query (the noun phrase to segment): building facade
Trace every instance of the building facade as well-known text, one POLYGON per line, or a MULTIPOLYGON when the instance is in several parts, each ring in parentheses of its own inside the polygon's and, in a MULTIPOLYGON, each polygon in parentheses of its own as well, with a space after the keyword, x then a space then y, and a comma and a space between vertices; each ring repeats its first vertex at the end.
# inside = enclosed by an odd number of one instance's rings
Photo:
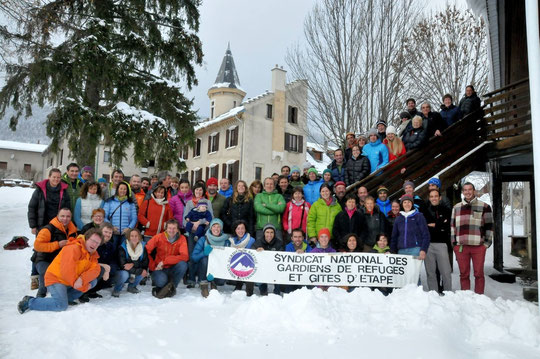
POLYGON ((44 166, 42 154, 46 149, 48 145, 26 143, 11 141, 0 141, 0 179, 22 179, 32 181, 37 181, 41 179, 46 175, 43 171, 44 166))

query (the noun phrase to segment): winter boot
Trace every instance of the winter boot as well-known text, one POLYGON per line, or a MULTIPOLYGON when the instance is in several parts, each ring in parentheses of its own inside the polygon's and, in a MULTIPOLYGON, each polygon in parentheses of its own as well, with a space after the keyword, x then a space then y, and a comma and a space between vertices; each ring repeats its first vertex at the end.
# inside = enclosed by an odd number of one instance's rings
POLYGON ((128 286, 127 289, 128 292, 133 294, 137 294, 140 293, 140 289, 139 291, 136 287, 132 286, 128 286))
POLYGON ((142 286, 146 285, 148 278, 149 277, 145 277, 140 281, 140 285, 144 285, 142 286))
POLYGON ((17 308, 20 314, 24 314, 25 312, 29 310, 29 301, 34 297, 28 296, 26 296, 18 303, 17 308))
POLYGON ((113 291, 112 293, 112 297, 119 298, 120 294, 120 292, 118 291, 113 291))
POLYGON ((155 296, 159 299, 162 299, 169 296, 173 288, 174 290, 174 284, 171 282, 168 283, 158 291, 157 292, 155 296))
POLYGON ((243 282, 239 281, 237 282, 236 282, 235 286, 234 291, 241 290, 243 286, 243 282))
POLYGON ((86 303, 90 301, 90 298, 88 294, 86 293, 85 293, 78 298, 80 299, 78 299, 80 303, 86 303))
POLYGON ((202 282, 200 283, 201 295, 205 298, 207 298, 209 295, 209 283, 207 282, 202 282))
POLYGON ((247 282, 246 285, 246 296, 251 297, 254 293, 254 283, 252 282, 247 282))
POLYGON ((31 284, 30 288, 31 290, 35 290, 39 288, 39 275, 32 275, 31 278, 31 284))
POLYGON ((210 288, 212 289, 216 289, 217 291, 217 286, 213 280, 211 283, 210 281, 210 288))

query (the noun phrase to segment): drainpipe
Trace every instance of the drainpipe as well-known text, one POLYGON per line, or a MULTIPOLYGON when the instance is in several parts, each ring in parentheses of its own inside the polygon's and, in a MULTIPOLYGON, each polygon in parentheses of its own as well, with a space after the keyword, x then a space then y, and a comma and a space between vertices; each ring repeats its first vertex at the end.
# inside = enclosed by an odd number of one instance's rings
MULTIPOLYGON (((525 0, 525 9, 527 36, 527 45, 528 57, 529 77, 530 99, 532 131, 533 155, 534 179, 536 183, 540 183, 540 143, 538 138, 540 134, 540 60, 540 45, 539 22, 539 15, 538 0, 525 0)), ((536 219, 536 223, 540 224, 540 191, 539 186, 535 186, 535 197, 536 219)), ((539 268, 540 260, 540 248, 537 244, 537 268, 539 268)), ((537 242, 540 237, 540 228, 537 224, 536 229, 536 236, 537 242)), ((539 312, 540 310, 540 300, 539 302, 539 312)))
POLYGON ((244 162, 244 145, 245 125, 245 121, 242 121, 238 116, 236 113, 235 118, 235 119, 242 124, 242 135, 241 148, 240 146, 241 152, 240 156, 239 173, 239 177, 237 178, 241 179, 245 178, 245 176, 243 172, 244 162))

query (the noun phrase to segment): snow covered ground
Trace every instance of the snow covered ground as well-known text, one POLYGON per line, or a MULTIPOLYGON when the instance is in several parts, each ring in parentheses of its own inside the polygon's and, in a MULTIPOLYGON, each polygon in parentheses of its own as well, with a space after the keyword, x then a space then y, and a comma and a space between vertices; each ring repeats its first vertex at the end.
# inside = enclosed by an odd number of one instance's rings
MULTIPOLYGON (((198 289, 186 289, 181 285, 177 297, 161 300, 151 297, 149 286, 141 287, 142 293, 135 295, 123 292, 119 299, 111 298, 110 290, 101 291, 105 298, 72 307, 63 313, 31 312, 20 316, 15 305, 25 295, 29 294, 30 248, 16 251, 0 250, 0 303, 0 358, 242 358, 249 357, 268 358, 296 356, 302 358, 352 357, 403 358, 540 358, 540 318, 537 306, 521 300, 521 287, 516 284, 500 284, 486 277, 486 296, 480 296, 470 292, 457 291, 442 297, 414 286, 397 290, 388 297, 364 288, 348 293, 335 287, 324 293, 320 289, 296 291, 290 295, 246 298, 244 292, 233 292, 231 287, 211 292, 209 298, 203 300, 198 289)), ((0 244, 6 244, 14 234, 33 237, 27 227, 26 212, 32 189, 2 187, 0 191, 0 244)), ((453 279, 455 288, 460 287, 456 264, 453 279)), ((486 271, 490 271, 492 250, 486 262, 486 271)))

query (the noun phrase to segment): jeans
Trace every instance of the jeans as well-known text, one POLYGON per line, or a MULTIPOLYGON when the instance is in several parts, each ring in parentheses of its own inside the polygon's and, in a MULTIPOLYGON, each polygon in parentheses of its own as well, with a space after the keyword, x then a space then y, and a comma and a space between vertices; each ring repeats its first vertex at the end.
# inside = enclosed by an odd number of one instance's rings
POLYGON ((39 275, 39 286, 37 294, 37 296, 40 296, 45 297, 47 293, 47 288, 44 283, 44 277, 50 263, 45 261, 41 261, 36 264, 36 268, 39 275))
MULTIPOLYGON (((198 272, 199 280, 202 281, 206 281, 207 279, 208 258, 208 256, 204 256, 198 263, 198 272)), ((220 286, 225 284, 225 280, 216 278, 212 281, 218 286, 220 286)))
MULTIPOLYGON (((412 247, 410 248, 399 249, 398 251, 398 254, 409 255, 415 256, 419 256, 421 248, 422 247, 412 247)), ((419 275, 418 284, 419 287, 421 284, 421 280, 419 275)))
MULTIPOLYGON (((189 274, 188 278, 188 282, 195 283, 196 279, 196 275, 198 274, 199 263, 194 262, 192 259, 192 254, 196 243, 195 239, 195 235, 194 233, 190 233, 187 239, 188 244, 189 260, 188 265, 189 269, 188 274, 189 274)), ((207 278, 205 277, 203 278, 202 279, 204 280, 207 278)), ((200 277, 199 280, 201 280, 201 279, 200 277)))
MULTIPOLYGON (((123 288, 124 284, 129 281, 130 275, 129 271, 124 270, 120 270, 116 272, 116 275, 114 281, 115 285, 113 291, 116 292, 120 292, 123 288)), ((140 283, 144 276, 140 275, 136 275, 133 283, 129 283, 127 287, 135 287, 140 283)))
POLYGON ((470 264, 472 260, 475 280, 475 286, 474 291, 478 294, 484 294, 485 283, 484 268, 485 255, 487 250, 487 247, 483 245, 474 246, 466 245, 461 246, 457 244, 454 249, 460 272, 460 282, 462 290, 470 290, 471 285, 470 280, 470 264))
MULTIPOLYGON (((46 287, 51 294, 51 298, 34 298, 29 301, 29 307, 31 310, 44 311, 63 311, 67 309, 70 301, 72 302, 80 297, 84 293, 80 291, 60 283, 56 283, 46 287)), ((90 288, 94 287, 98 281, 94 280, 90 282, 90 288)))
POLYGON ((154 271, 151 274, 153 284, 157 287, 160 288, 164 287, 169 281, 173 282, 175 289, 185 275, 188 265, 185 261, 181 261, 172 267, 154 271))

